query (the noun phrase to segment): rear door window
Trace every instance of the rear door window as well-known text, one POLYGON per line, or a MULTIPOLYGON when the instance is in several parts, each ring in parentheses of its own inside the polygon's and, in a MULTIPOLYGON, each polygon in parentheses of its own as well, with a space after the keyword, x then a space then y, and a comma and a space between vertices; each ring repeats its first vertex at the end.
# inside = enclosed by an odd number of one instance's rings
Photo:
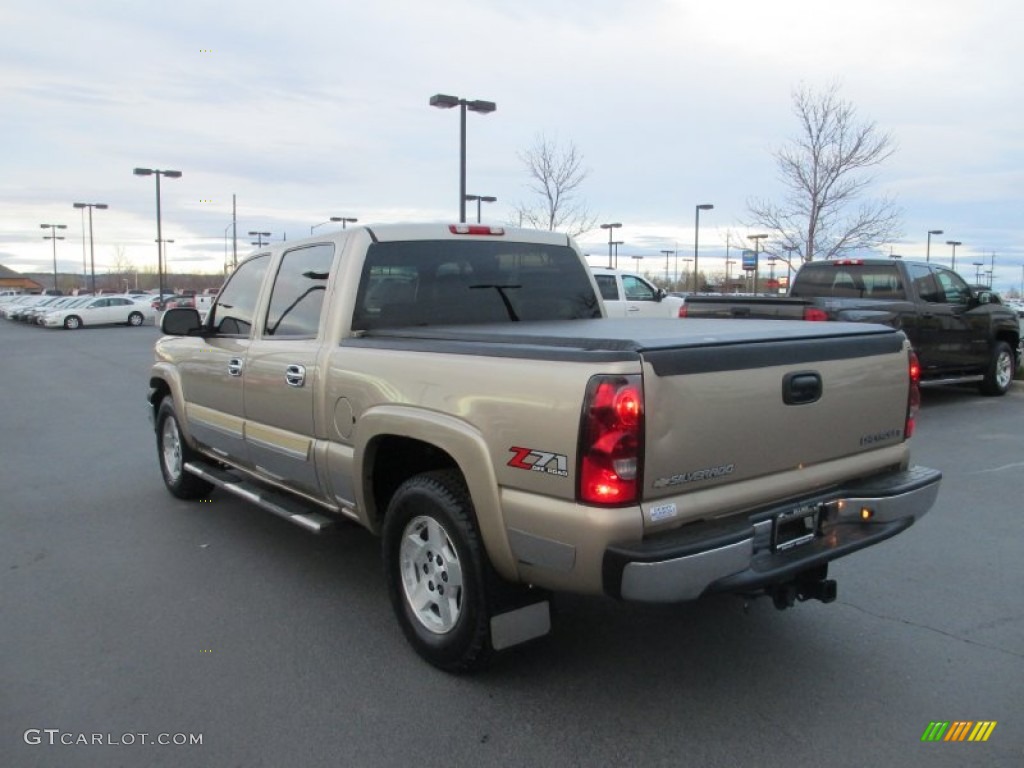
POLYGON ((267 337, 315 337, 318 333, 327 285, 334 257, 334 244, 327 243, 298 248, 285 253, 281 261, 275 278, 263 333, 267 337))

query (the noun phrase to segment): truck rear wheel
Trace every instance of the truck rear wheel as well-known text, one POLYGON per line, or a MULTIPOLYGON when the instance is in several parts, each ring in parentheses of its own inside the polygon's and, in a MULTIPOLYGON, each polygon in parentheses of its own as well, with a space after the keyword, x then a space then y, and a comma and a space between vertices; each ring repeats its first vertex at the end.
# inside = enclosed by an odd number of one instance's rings
POLYGON ((997 341, 993 346, 990 362, 980 389, 982 394, 990 396, 1002 396, 1008 392, 1012 384, 1015 366, 1015 358, 1013 352, 1008 344, 1002 341, 997 341))
POLYGON ((413 476, 400 486, 389 503, 382 531, 383 558, 389 594, 397 619, 407 639, 419 655, 438 668, 451 672, 471 672, 486 666, 493 652, 490 640, 490 580, 489 565, 475 524, 471 500, 460 474, 446 469, 413 476))
POLYGON ((156 430, 159 464, 166 488, 176 497, 187 500, 207 496, 214 488, 210 483, 186 471, 183 465, 197 456, 187 444, 181 432, 174 409, 172 397, 167 396, 161 402, 157 412, 156 430))

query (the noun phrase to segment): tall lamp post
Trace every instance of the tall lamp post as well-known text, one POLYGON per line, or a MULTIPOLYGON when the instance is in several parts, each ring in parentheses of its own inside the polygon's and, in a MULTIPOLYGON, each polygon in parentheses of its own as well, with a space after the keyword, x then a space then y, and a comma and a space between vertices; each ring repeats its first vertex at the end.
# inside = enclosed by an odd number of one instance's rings
POLYGON ((613 268, 613 229, 623 227, 619 221, 614 223, 606 223, 600 224, 600 228, 608 230, 608 253, 609 259, 608 268, 613 268))
POLYGON ((694 278, 695 292, 699 292, 699 275, 698 256, 699 236, 700 214, 701 210, 713 210, 714 204, 698 204, 695 208, 696 212, 695 221, 694 265, 694 278))
POLYGON ((498 201, 496 196, 484 196, 472 194, 465 194, 465 201, 476 201, 477 205, 477 215, 476 219, 477 223, 481 223, 481 203, 484 202, 490 203, 498 201))
POLYGON ((669 249, 661 249, 660 252, 665 255, 666 260, 665 265, 665 275, 666 283, 670 282, 669 281, 670 269, 670 262, 669 257, 673 254, 673 250, 669 249))
POLYGON ((478 100, 468 100, 445 94, 436 94, 430 97, 429 105, 444 109, 460 106, 460 178, 459 201, 459 223, 465 223, 466 181, 466 110, 486 114, 496 111, 496 104, 490 101, 478 100))
POLYGON ((980 279, 981 269, 984 265, 984 262, 980 261, 976 261, 978 262, 973 262, 973 264, 976 268, 976 284, 980 284, 981 280, 980 279))
POLYGON ((952 255, 951 268, 954 272, 956 269, 956 247, 963 244, 961 241, 949 240, 947 244, 952 246, 952 255))
POLYGON ((51 229, 51 235, 44 236, 44 239, 48 239, 53 240, 53 258, 54 280, 54 290, 58 291, 58 278, 56 254, 56 240, 62 240, 66 238, 56 235, 56 229, 67 229, 66 225, 60 224, 41 224, 41 229, 51 229))
POLYGON ((943 234, 943 230, 939 229, 935 229, 933 230, 929 230, 927 234, 928 234, 926 250, 926 262, 930 262, 930 241, 932 235, 939 235, 943 234))
POLYGON ((756 235, 751 235, 747 238, 755 242, 755 267, 753 271, 753 293, 757 294, 758 270, 759 265, 758 261, 759 247, 760 241, 769 237, 769 234, 760 234, 756 235))
POLYGON ((164 292, 164 269, 162 244, 161 204, 160 177, 175 178, 182 177, 182 172, 174 170, 164 170, 144 168, 134 168, 133 174, 140 176, 155 175, 156 181, 157 240, 158 248, 158 272, 159 300, 162 308, 164 292))
POLYGON ((618 246, 623 245, 625 241, 617 240, 612 242, 614 250, 614 266, 617 270, 618 262, 618 246))
POLYGON ((96 295, 96 288, 94 258, 93 224, 92 215, 93 208, 102 209, 106 209, 110 206, 100 203, 81 203, 75 202, 72 206, 77 209, 89 208, 89 232, 90 254, 90 269, 91 277, 90 282, 92 295, 96 295))

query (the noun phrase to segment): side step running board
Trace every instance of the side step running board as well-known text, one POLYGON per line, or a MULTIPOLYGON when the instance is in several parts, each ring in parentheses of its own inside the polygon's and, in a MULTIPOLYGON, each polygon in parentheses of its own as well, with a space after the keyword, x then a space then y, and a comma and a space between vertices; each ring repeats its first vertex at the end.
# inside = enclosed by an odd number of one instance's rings
POLYGON ((186 471, 222 489, 248 501, 313 533, 320 533, 334 526, 335 521, 330 517, 310 510, 286 495, 261 486, 229 471, 198 462, 188 462, 183 466, 186 471))

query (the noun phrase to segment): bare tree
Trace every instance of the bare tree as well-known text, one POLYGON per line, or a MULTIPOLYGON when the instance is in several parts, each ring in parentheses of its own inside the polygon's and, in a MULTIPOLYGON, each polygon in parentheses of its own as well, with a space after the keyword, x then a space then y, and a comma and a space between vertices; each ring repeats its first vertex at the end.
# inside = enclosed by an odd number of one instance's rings
POLYGON ((583 156, 572 142, 563 146, 541 134, 536 137, 532 147, 519 155, 531 179, 528 188, 538 200, 533 204, 518 203, 515 208, 521 223, 540 229, 564 231, 573 237, 582 234, 595 227, 597 219, 577 197, 579 189, 590 173, 583 165, 583 156))
POLYGON ((133 264, 126 254, 126 249, 123 244, 119 244, 113 247, 113 255, 111 263, 107 273, 114 279, 113 289, 119 291, 126 289, 126 283, 130 280, 129 275, 134 275, 135 269, 133 264))
POLYGON ((768 229, 780 249, 795 251, 807 262, 815 258, 832 258, 853 250, 877 247, 900 236, 901 212, 891 197, 884 195, 874 200, 862 200, 862 194, 875 178, 867 170, 878 166, 895 152, 895 144, 890 134, 880 131, 873 121, 858 121, 853 104, 840 98, 838 85, 834 83, 818 93, 804 86, 793 92, 793 109, 800 126, 799 135, 775 154, 780 179, 786 189, 784 201, 778 204, 766 199, 752 199, 747 202, 753 220, 750 225, 768 229))

